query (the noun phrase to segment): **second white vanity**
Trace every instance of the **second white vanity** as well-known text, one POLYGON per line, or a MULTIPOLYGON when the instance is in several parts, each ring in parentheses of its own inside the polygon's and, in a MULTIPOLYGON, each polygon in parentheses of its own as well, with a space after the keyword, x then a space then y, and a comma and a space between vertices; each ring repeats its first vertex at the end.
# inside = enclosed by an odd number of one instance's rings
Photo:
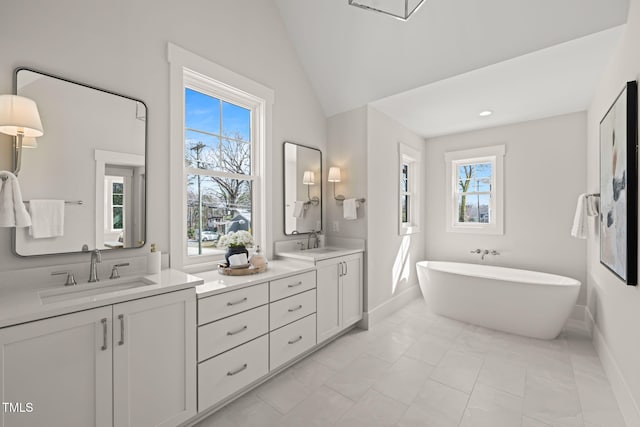
POLYGON ((285 251, 277 254, 284 260, 271 261, 267 273, 241 277, 223 276, 215 272, 196 273, 206 282, 196 288, 198 299, 198 410, 201 418, 268 379, 317 349, 357 323, 362 317, 363 285, 363 247, 345 248, 332 248, 295 252, 290 258, 285 251))

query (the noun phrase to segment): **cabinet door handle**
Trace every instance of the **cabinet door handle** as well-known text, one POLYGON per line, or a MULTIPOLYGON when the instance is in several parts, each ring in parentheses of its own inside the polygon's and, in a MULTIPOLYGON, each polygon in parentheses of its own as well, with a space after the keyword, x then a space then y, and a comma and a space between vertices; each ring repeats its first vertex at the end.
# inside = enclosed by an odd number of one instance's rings
POLYGON ((248 329, 248 326, 246 325, 241 328, 235 331, 229 331, 227 332, 227 336, 232 336, 242 332, 248 329))
POLYGON ((288 288, 293 288, 301 285, 304 283, 301 281, 298 282, 293 284, 290 284, 289 283, 288 288))
POLYGON ((107 319, 105 318, 101 319, 101 320, 103 331, 103 344, 101 348, 102 351, 104 351, 108 349, 108 345, 107 336, 108 333, 107 328, 107 319))
POLYGON ((339 264, 339 277, 342 277, 343 273, 343 266, 341 261, 339 264))
POLYGON ((287 311, 289 312, 294 312, 301 309, 304 306, 301 304, 296 307, 287 309, 289 310, 287 311))
POLYGON ((247 369, 248 365, 248 364, 245 363, 243 366, 233 371, 229 371, 227 372, 227 376, 233 376, 247 369))
POLYGON ((344 262, 345 270, 344 276, 345 274, 345 276, 348 275, 348 266, 347 262, 344 262))
POLYGON ((294 344, 302 340, 302 335, 298 336, 298 337, 288 341, 288 344, 294 344))
POLYGON ((118 343, 118 345, 124 345, 125 341, 125 327, 124 316, 125 315, 121 314, 117 316, 120 321, 120 340, 118 343))
POLYGON ((246 302, 248 299, 249 298, 245 297, 241 299, 233 302, 229 302, 228 301, 227 306, 232 306, 246 302))

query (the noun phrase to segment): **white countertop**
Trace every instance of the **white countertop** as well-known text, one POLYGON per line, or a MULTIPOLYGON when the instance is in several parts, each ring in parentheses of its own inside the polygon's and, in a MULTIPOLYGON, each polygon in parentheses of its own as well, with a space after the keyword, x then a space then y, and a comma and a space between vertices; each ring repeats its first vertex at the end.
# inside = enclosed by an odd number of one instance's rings
MULTIPOLYGON (((131 278, 142 278, 153 283, 152 284, 126 289, 107 291, 94 295, 71 298, 62 301, 47 303, 43 303, 40 297, 40 292, 55 292, 60 288, 60 292, 87 289, 98 286, 109 284, 109 279, 104 279, 96 284, 82 284, 72 287, 60 286, 53 288, 51 286, 25 283, 16 283, 0 287, 0 328, 8 326, 93 308, 193 287, 204 283, 201 278, 173 269, 167 269, 158 274, 132 276, 131 278)), ((129 278, 124 276, 115 283, 126 282, 129 278)))
POLYGON ((312 262, 359 253, 365 251, 360 248, 347 248, 327 246, 325 247, 315 249, 305 250, 286 251, 275 253, 278 257, 294 259, 312 262))
POLYGON ((198 277, 204 279, 204 284, 197 286, 196 291, 198 298, 201 298, 234 290, 250 286, 293 275, 315 270, 315 266, 312 263, 287 260, 277 260, 269 262, 267 271, 255 274, 243 276, 228 276, 220 274, 217 270, 206 271, 198 273, 193 273, 198 277))

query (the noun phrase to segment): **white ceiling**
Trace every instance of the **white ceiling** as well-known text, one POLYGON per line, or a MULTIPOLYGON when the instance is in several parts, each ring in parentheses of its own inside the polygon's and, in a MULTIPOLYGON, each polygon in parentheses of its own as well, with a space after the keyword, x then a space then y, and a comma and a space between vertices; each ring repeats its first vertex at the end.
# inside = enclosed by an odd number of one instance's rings
POLYGON ((592 95, 596 82, 621 31, 620 26, 626 22, 628 0, 427 0, 407 23, 379 14, 349 6, 347 0, 275 0, 292 42, 327 115, 331 116, 370 103, 420 135, 431 136, 566 113, 585 109, 592 95), (496 112, 488 120, 479 120, 477 113, 486 107, 496 112))

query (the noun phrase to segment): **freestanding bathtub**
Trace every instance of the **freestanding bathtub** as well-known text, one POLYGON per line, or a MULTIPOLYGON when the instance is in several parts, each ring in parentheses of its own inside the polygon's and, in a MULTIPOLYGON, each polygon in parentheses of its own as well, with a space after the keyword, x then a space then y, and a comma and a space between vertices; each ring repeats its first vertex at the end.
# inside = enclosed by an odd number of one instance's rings
POLYGON ((506 332, 542 339, 554 339, 559 334, 572 311, 576 303, 581 283, 573 278, 531 271, 483 265, 449 262, 422 261, 417 263, 417 271, 422 294, 431 310, 435 313, 466 322, 506 332))

